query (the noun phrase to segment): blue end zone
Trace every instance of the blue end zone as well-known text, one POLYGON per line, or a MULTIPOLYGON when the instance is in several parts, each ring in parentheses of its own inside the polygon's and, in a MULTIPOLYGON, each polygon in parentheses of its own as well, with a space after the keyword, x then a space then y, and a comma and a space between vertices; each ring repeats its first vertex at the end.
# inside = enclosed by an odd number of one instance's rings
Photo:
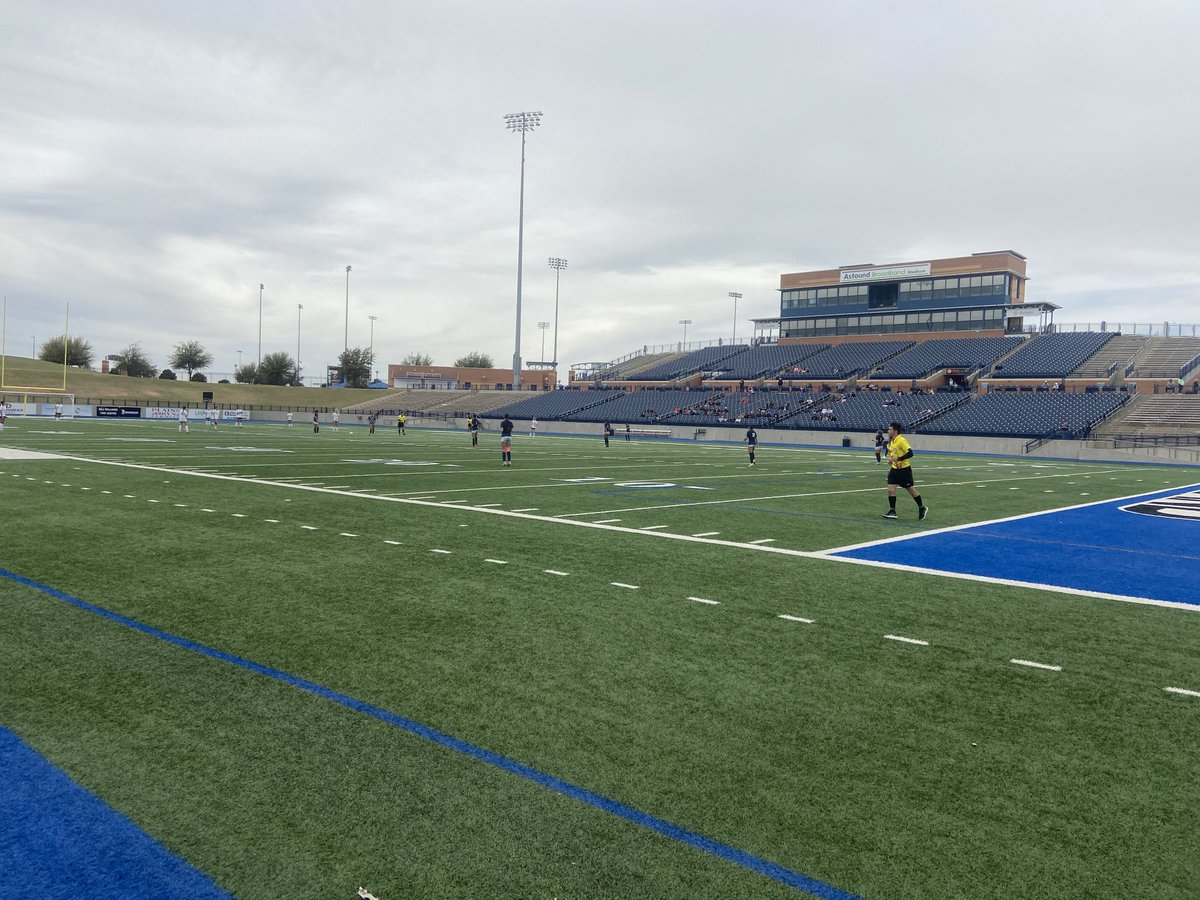
POLYGON ((1049 586, 1200 606, 1200 495, 1180 497, 1198 489, 1192 486, 949 531, 939 532, 832 553, 830 557, 860 559, 939 571, 1035 583, 1049 586), (1120 509, 1135 506, 1142 512, 1120 509))
POLYGON ((0 727, 0 872, 0 897, 128 898, 134 900, 169 897, 186 897, 201 900, 229 900, 230 896, 209 879, 163 847, 125 818, 75 783, 7 729, 0 727))

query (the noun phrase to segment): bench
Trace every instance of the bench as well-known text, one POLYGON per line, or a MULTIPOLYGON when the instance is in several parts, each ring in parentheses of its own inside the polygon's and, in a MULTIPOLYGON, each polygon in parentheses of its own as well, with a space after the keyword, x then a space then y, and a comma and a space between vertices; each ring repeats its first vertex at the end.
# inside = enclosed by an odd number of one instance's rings
POLYGON ((671 433, 670 429, 643 428, 631 427, 629 432, 630 434, 657 437, 669 437, 671 433))

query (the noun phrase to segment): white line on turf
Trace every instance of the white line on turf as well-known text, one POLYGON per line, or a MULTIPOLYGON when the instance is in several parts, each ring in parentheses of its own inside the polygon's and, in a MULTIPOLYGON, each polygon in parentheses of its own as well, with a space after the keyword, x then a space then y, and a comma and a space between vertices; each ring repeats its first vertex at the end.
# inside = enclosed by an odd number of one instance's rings
POLYGON ((299 526, 305 530, 319 530, 318 526, 304 525, 299 526))
POLYGON ((538 511, 538 508, 523 508, 519 509, 515 509, 511 511, 519 513, 524 512, 534 512, 538 511))
POLYGON ((544 573, 559 576, 568 576, 570 573, 562 571, 547 569, 543 570, 544 573))
POLYGON ((760 545, 765 544, 772 543, 777 539, 767 538, 750 541, 747 543, 754 545, 760 545))
POLYGON ((496 559, 490 558, 484 558, 486 563, 501 565, 506 565, 508 561, 496 559))
POLYGON ((718 531, 712 531, 708 532, 705 532, 693 534, 692 537, 709 537, 718 535, 721 533, 718 531))
POLYGON ((614 523, 622 521, 620 518, 612 518, 614 519, 597 520, 594 524, 602 525, 614 523))
POLYGON ((1053 665, 1027 660, 1013 658, 1009 661, 1014 664, 1028 667, 1057 672, 1062 672, 1062 667, 1057 665, 1053 665))
POLYGON ((490 508, 499 507, 503 505, 500 503, 490 503, 486 504, 475 504, 476 507, 481 508, 490 508))
POLYGON ((923 640, 910 638, 892 634, 886 634, 883 638, 895 641, 910 644, 922 646, 928 646, 930 642, 923 640))
POLYGON ((202 513, 203 512, 210 513, 215 512, 215 510, 210 508, 201 508, 202 513))
POLYGON ((610 582, 610 585, 622 588, 629 589, 639 589, 639 586, 625 583, 617 582, 610 582))
POLYGON ((646 526, 640 529, 644 531, 651 531, 665 529, 669 527, 668 525, 655 525, 651 526, 646 526))
POLYGON ((355 538, 359 535, 352 533, 343 532, 338 534, 341 536, 347 537, 351 538, 355 538))
POLYGON ((269 519, 264 519, 265 522, 270 523, 276 523, 276 524, 280 522, 280 520, 267 518, 269 519))
POLYGON ((688 596, 688 600, 704 604, 713 605, 721 605, 719 601, 692 596, 688 596))
POLYGON ((1165 687, 1165 691, 1186 696, 1195 697, 1200 698, 1200 691, 1196 691, 1175 687, 1165 687))
POLYGON ((432 553, 444 555, 451 555, 452 551, 441 549, 436 549, 437 548, 429 550, 432 553))
POLYGON ((386 540, 385 538, 384 543, 386 544, 398 546, 401 545, 401 542, 392 540, 386 540))
POLYGON ((814 624, 814 620, 785 614, 781 614, 776 617, 789 621, 807 624, 814 624))

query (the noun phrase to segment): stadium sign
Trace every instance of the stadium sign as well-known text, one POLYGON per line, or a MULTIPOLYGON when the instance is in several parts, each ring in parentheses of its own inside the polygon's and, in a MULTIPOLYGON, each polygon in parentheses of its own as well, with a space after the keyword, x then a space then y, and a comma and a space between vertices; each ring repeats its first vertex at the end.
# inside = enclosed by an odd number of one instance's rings
POLYGON ((1173 519, 1183 519, 1200 520, 1200 490, 1197 490, 1120 507, 1121 510, 1137 514, 1150 515, 1173 519))
POLYGON ((925 277, 931 275, 931 262, 901 266, 881 267, 844 271, 840 272, 840 283, 844 284, 851 283, 892 280, 921 277, 925 277))
POLYGON ((142 414, 142 408, 134 406, 98 406, 95 414, 99 417, 136 417, 140 418, 142 414))

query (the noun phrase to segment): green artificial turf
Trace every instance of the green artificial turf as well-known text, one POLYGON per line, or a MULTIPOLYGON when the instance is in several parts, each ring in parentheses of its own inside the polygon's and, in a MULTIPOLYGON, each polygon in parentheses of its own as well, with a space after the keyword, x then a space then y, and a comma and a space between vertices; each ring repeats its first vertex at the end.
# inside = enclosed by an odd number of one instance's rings
MULTIPOLYGON (((165 631, 313 681, 854 893, 870 897, 1190 897, 1199 893, 1200 700, 1166 693, 1163 686, 1200 687, 1200 618, 1197 613, 847 564, 805 555, 828 547, 1199 482, 1196 469, 920 454, 916 475, 935 517, 920 524, 907 497, 898 522, 883 521, 883 476, 869 453, 765 448, 751 470, 740 447, 553 438, 517 439, 512 469, 500 469, 494 434, 472 449, 464 434, 254 427, 177 434, 172 423, 72 423, 56 428, 25 421, 4 433, 4 445, 69 454, 73 459, 0 461, 7 527, 0 567, 165 631), (1058 663, 1062 673, 1013 667, 1012 657, 1058 663), (581 528, 556 517, 621 522, 581 528), (888 633, 929 641, 924 647, 884 639, 888 633), (435 497, 437 506, 385 498, 435 497)), ((0 721, 238 897, 348 897, 361 884, 378 896, 774 897, 795 893, 770 880, 261 675, 189 653, 6 580, 0 583, 0 721)))

